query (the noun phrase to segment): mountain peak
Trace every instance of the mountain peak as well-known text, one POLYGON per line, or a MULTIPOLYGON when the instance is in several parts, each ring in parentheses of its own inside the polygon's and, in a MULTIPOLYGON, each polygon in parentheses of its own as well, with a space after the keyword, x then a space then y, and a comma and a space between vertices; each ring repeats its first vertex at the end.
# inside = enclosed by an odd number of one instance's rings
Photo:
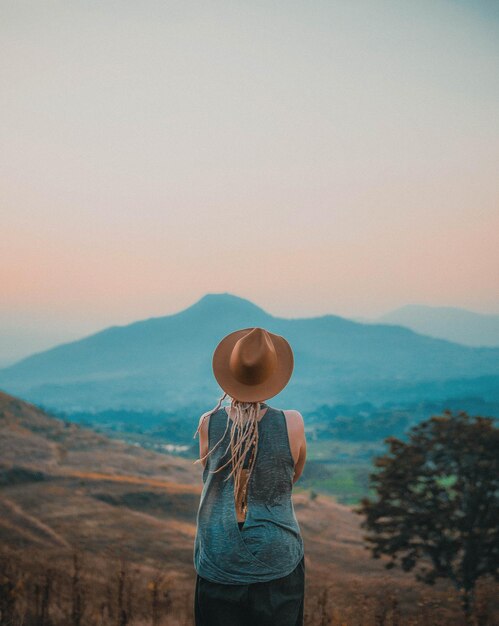
POLYGON ((263 310, 249 300, 235 295, 228 292, 222 292, 218 293, 207 293, 191 306, 190 309, 200 310, 218 310, 222 307, 240 311, 251 312, 263 312, 263 310))

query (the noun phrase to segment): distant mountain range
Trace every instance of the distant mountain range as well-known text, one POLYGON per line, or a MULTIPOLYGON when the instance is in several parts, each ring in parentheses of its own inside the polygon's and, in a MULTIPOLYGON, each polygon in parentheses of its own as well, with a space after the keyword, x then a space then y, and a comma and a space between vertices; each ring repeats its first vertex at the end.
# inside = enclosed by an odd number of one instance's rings
POLYGON ((379 323, 400 325, 429 336, 448 340, 470 346, 479 347, 499 347, 499 315, 487 315, 453 307, 442 307, 419 305, 407 305, 375 318, 355 318, 356 321, 367 323, 379 323))
POLYGON ((496 401, 499 393, 499 348, 476 348, 426 336, 399 325, 358 322, 332 315, 309 318, 286 319, 273 316, 246 299, 227 293, 206 295, 191 306, 176 314, 144 320, 122 326, 114 326, 78 340, 62 344, 31 356, 0 370, 0 388, 33 402, 62 410, 100 410, 108 408, 151 409, 174 410, 189 407, 195 412, 213 407, 222 393, 211 370, 213 352, 220 339, 235 329, 258 326, 285 337, 294 349, 295 367, 290 384, 271 401, 284 408, 299 407, 309 410, 324 404, 368 401, 372 402, 429 400, 473 395, 496 401))

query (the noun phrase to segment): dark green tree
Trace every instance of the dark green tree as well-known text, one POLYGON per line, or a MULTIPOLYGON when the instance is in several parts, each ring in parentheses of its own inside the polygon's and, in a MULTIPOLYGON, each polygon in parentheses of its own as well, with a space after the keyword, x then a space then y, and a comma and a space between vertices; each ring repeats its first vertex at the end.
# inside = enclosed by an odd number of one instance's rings
POLYGON ((410 429, 407 443, 391 436, 384 440, 389 446, 389 453, 374 459, 374 464, 378 469, 368 476, 377 498, 363 498, 355 511, 364 517, 361 526, 369 531, 365 538, 374 558, 379 558, 382 554, 391 557, 384 567, 392 568, 398 565, 406 572, 414 571, 416 579, 432 586, 438 578, 448 578, 461 595, 466 622, 470 621, 473 607, 475 584, 480 577, 490 575, 499 581, 499 430, 491 418, 477 416, 473 418, 461 411, 453 415, 448 409, 441 415, 432 417, 410 429))

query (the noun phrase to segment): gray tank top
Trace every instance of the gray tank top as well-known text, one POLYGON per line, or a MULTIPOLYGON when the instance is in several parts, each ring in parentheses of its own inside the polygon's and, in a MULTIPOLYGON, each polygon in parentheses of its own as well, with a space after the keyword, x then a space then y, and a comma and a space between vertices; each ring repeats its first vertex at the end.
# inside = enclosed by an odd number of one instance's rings
MULTIPOLYGON (((194 566, 200 576, 213 582, 229 584, 244 584, 269 581, 287 575, 293 571, 304 555, 304 544, 291 497, 293 485, 294 467, 284 412, 261 403, 267 410, 258 423, 259 439, 256 459, 248 484, 246 518, 242 527, 238 525, 235 505, 233 475, 225 482, 232 469, 231 463, 219 472, 210 474, 230 459, 230 428, 232 423, 223 407, 208 417, 209 449, 213 447, 222 436, 229 420, 229 426, 224 438, 212 453, 208 456, 202 477, 204 483, 197 515, 197 527, 194 548, 194 566)), ((248 467, 250 450, 243 466, 248 467)))

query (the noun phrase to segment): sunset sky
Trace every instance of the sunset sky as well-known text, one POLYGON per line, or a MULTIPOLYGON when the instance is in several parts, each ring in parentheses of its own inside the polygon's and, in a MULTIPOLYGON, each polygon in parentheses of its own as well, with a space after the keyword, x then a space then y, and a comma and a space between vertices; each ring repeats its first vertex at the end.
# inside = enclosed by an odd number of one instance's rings
POLYGON ((455 306, 486 313, 499 313, 499 4, 493 0, 410 0, 193 2, 80 0, 53 2, 0 0, 0 189, 2 240, 0 251, 1 310, 0 329, 59 339, 149 317, 177 313, 207 293, 228 292, 249 299, 275 316, 304 317, 326 314, 373 317, 408 303, 455 306))

